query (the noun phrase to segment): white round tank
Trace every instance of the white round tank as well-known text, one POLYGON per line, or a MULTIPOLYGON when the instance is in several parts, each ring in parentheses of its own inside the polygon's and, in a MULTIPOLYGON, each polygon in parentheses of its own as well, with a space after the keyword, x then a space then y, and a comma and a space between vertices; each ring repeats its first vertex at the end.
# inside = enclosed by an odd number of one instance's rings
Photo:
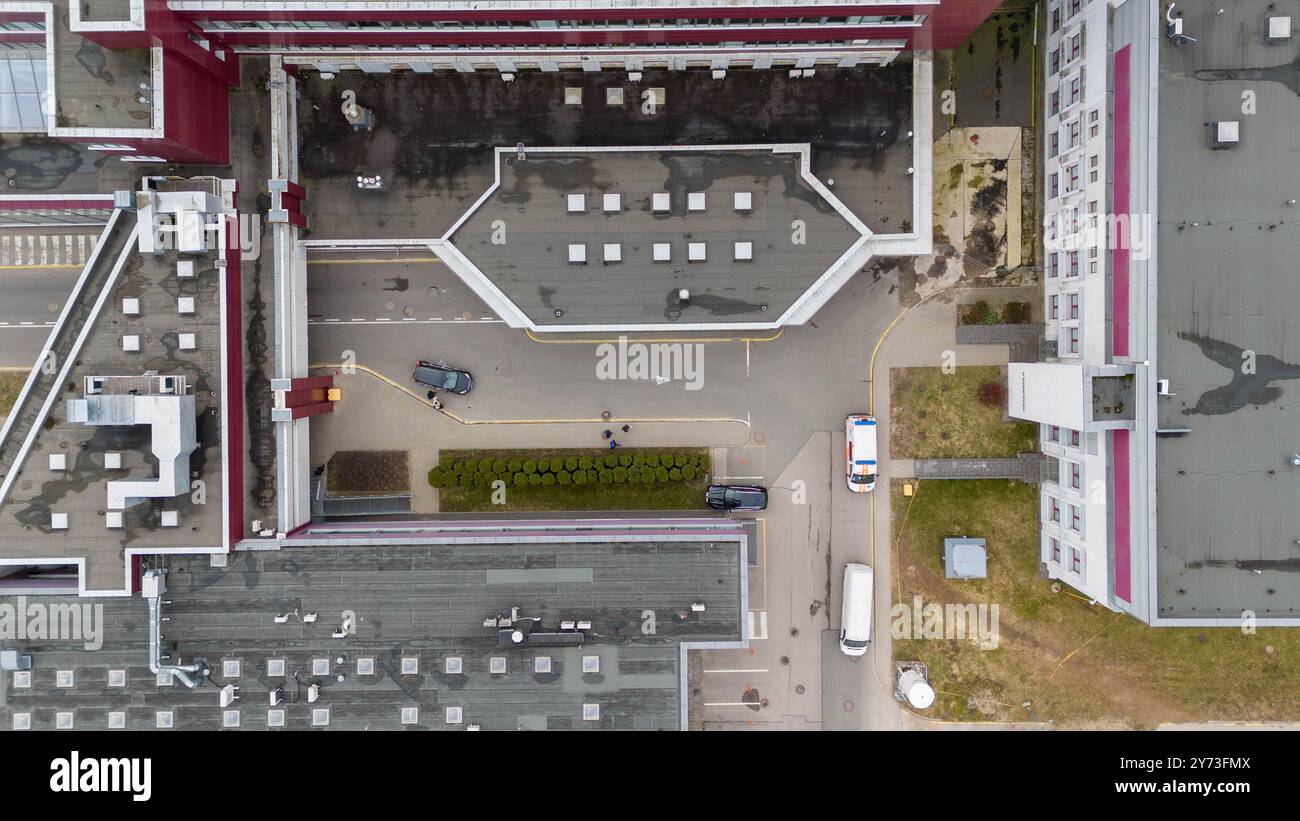
POLYGON ((926 709, 933 705, 935 698, 935 693, 933 689, 925 680, 923 675, 918 670, 907 670, 900 675, 898 682, 898 691, 903 693, 910 705, 917 709, 926 709))

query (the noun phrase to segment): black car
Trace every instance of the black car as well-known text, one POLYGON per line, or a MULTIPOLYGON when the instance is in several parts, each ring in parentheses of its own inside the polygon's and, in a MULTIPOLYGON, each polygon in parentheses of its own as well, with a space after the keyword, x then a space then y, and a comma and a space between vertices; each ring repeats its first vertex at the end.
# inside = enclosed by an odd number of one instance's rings
POLYGON ((414 382, 436 389, 448 391, 460 395, 466 395, 472 388, 474 383, 471 374, 466 371, 450 367, 440 362, 431 362, 421 360, 413 371, 412 377, 414 382))
POLYGON ((708 489, 706 495, 706 503, 710 509, 725 511, 760 511, 765 509, 767 505, 767 492, 765 488, 756 486, 711 485, 708 489))

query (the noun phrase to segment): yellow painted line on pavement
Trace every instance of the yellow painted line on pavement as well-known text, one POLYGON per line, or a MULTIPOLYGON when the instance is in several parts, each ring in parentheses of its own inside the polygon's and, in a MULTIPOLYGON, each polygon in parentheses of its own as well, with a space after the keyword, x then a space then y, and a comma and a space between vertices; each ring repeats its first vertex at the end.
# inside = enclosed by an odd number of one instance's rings
MULTIPOLYGON (((481 425, 522 425, 527 424, 540 425, 607 424, 614 421, 644 424, 655 423, 737 423, 749 427, 749 422, 743 419, 724 417, 612 417, 608 420, 601 417, 561 419, 547 418, 498 419, 480 420, 468 419, 444 408, 435 408, 429 400, 392 379, 366 366, 357 364, 348 366, 374 377, 432 409, 460 424, 468 426, 481 425)), ((346 366, 340 364, 311 364, 309 369, 341 369, 346 366)))
POLYGON ((0 265, 0 270, 35 269, 80 269, 85 267, 81 264, 49 264, 35 263, 33 264, 9 265, 0 265))
POLYGON ((936 296, 947 293, 950 289, 946 288, 928 295, 899 313, 881 334, 874 347, 871 355, 868 372, 868 400, 867 413, 874 416, 874 368, 877 355, 883 344, 894 329, 909 313, 936 296))
POLYGON ((530 329, 525 329, 526 333, 532 341, 542 344, 616 344, 622 339, 630 343, 702 343, 763 342, 776 341, 783 333, 785 328, 779 328, 776 333, 768 337, 703 337, 693 338, 689 337, 673 338, 644 338, 627 336, 608 338, 545 339, 538 336, 530 329))
POLYGON ((311 259, 309 254, 307 265, 364 265, 406 263, 436 263, 441 264, 442 260, 437 257, 400 257, 378 258, 342 259, 311 259))

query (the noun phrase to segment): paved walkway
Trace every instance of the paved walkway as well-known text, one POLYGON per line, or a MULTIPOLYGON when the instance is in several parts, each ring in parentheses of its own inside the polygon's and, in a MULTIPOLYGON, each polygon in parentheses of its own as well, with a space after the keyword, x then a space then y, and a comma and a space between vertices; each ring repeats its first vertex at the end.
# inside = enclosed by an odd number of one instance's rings
POLYGON ((977 459, 918 459, 913 461, 912 475, 919 479, 1014 479, 1028 483, 1037 483, 1040 478, 1042 455, 1037 453, 1026 453, 1017 457, 977 459))

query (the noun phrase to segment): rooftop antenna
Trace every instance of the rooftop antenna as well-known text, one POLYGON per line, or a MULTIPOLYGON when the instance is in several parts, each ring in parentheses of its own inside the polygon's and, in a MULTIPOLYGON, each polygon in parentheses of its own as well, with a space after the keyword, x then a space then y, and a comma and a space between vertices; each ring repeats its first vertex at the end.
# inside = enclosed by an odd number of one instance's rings
POLYGON ((1176 3, 1170 2, 1166 11, 1166 19, 1167 23, 1166 32, 1167 37, 1176 45, 1180 45, 1197 42, 1196 39, 1186 35, 1183 32, 1184 21, 1182 17, 1174 17, 1174 10, 1176 3))

